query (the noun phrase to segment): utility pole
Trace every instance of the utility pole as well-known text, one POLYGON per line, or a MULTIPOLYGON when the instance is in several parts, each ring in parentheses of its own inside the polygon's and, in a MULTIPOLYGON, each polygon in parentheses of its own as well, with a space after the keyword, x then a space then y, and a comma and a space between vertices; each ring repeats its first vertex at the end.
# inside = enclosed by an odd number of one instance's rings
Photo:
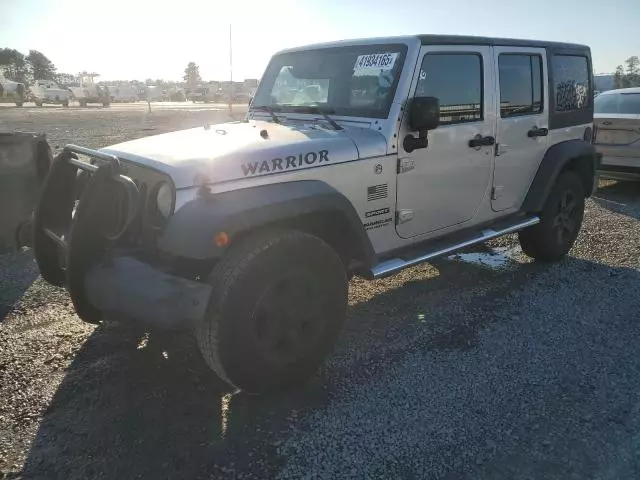
POLYGON ((230 116, 232 116, 233 88, 233 78, 232 55, 232 26, 230 23, 229 28, 229 59, 230 75, 229 94, 228 107, 230 116))

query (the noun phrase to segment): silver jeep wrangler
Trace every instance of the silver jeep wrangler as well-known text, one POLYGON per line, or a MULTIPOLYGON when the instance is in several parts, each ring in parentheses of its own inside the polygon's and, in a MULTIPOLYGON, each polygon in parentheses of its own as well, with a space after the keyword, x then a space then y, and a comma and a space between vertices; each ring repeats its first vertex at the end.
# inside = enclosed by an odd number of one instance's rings
POLYGON ((244 120, 197 128, 126 142, 96 151, 68 144, 54 161, 34 217, 34 251, 42 276, 50 283, 67 286, 79 317, 90 323, 116 317, 166 329, 188 329, 195 332, 204 359, 219 376, 243 390, 259 392, 295 384, 313 374, 328 353, 344 321, 350 275, 374 279, 510 232, 518 232, 523 252, 541 261, 559 260, 571 249, 582 224, 585 198, 592 194, 600 161, 592 144, 593 118, 593 84, 590 51, 586 46, 535 41, 453 36, 425 35, 337 42, 282 51, 272 57, 244 120))

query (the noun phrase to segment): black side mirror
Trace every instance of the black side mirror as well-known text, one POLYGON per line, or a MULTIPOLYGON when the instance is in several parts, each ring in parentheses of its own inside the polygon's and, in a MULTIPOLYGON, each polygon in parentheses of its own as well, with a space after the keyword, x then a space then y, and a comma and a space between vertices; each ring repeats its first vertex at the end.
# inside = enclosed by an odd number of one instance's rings
POLYGON ((414 97, 409 104, 409 125, 412 130, 416 130, 420 132, 422 130, 432 130, 438 127, 440 114, 439 107, 439 100, 435 97, 414 97))
POLYGON ((408 107, 408 113, 409 117, 408 121, 409 127, 412 131, 418 131, 419 136, 417 138, 410 134, 406 136, 403 142, 404 149, 409 152, 419 148, 426 148, 428 144, 427 134, 429 130, 432 130, 438 127, 440 115, 439 100, 435 97, 415 97, 410 100, 408 107))

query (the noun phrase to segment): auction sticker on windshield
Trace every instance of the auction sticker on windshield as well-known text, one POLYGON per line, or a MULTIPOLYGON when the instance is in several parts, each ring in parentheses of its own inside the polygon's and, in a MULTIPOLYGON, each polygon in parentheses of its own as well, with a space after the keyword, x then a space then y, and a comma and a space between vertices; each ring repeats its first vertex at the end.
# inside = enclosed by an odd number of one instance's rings
POLYGON ((388 53, 383 53, 363 55, 359 55, 356 60, 354 66, 354 74, 361 74, 365 72, 377 72, 381 70, 389 70, 393 69, 395 63, 399 53, 388 53))

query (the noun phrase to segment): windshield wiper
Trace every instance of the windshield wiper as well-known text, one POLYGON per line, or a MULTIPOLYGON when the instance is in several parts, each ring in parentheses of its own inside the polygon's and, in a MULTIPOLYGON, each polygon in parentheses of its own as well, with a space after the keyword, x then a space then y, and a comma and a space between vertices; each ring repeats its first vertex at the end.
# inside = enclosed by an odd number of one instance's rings
POLYGON ((322 115, 331 125, 335 130, 341 130, 344 128, 335 121, 327 114, 331 114, 335 113, 335 110, 328 108, 324 108, 316 105, 306 106, 297 106, 293 107, 295 111, 303 113, 307 113, 318 114, 322 115))
POLYGON ((268 112, 271 116, 275 124, 276 123, 281 123, 280 120, 275 113, 277 111, 282 111, 279 107, 271 105, 259 105, 257 106, 252 106, 251 108, 255 110, 268 112))

